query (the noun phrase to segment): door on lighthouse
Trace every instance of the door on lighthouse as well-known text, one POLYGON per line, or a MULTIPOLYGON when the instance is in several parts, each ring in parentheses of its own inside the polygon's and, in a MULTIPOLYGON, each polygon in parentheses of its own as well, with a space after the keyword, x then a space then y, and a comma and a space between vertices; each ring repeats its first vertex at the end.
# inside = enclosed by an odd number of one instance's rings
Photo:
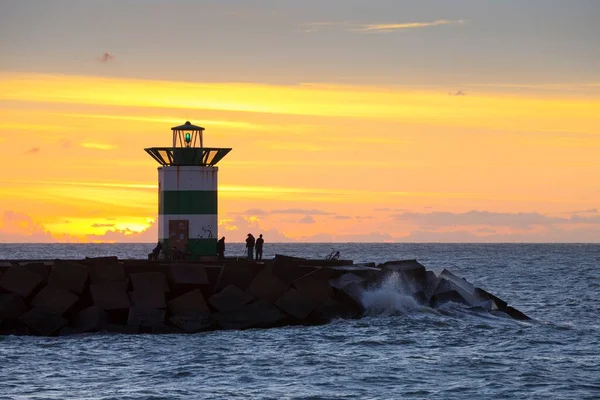
POLYGON ((169 220, 169 247, 174 248, 182 252, 185 252, 188 243, 189 233, 189 220, 169 220))

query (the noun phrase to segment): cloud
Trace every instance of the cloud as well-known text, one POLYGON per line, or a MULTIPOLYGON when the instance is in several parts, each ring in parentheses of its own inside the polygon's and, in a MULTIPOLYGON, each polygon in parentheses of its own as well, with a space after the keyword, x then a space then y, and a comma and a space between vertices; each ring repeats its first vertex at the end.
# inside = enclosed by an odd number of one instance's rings
POLYGON ((349 220, 353 218, 353 217, 345 215, 337 215, 333 217, 334 219, 341 220, 349 220))
POLYGON ((85 148, 89 149, 106 150, 111 150, 117 147, 115 146, 110 144, 106 144, 93 142, 84 142, 80 144, 80 145, 85 148))
POLYGON ((26 151, 26 154, 35 154, 39 152, 40 150, 40 148, 39 147, 35 147, 33 148, 32 148, 26 151))
POLYGON ((112 228, 115 227, 115 224, 106 224, 97 223, 90 225, 95 228, 106 227, 112 228))
POLYGON ((462 90, 456 90, 458 91, 448 92, 449 96, 466 96, 466 93, 462 90))
POLYGON ((102 56, 97 60, 102 63, 106 63, 110 62, 116 58, 116 56, 114 55, 109 54, 108 52, 104 52, 102 56))
POLYGON ((260 224, 260 220, 256 218, 251 218, 238 215, 234 215, 233 218, 224 217, 219 224, 218 232, 218 236, 225 236, 228 242, 243 242, 246 238, 247 233, 255 233, 255 236, 261 233, 272 242, 292 242, 294 240, 276 229, 264 229, 260 224))
POLYGON ((333 213, 320 210, 316 209, 300 209, 293 208, 291 209, 276 209, 271 211, 270 213, 273 214, 296 214, 317 215, 333 215, 333 213))
POLYGON ((315 223, 315 222, 314 218, 311 215, 307 215, 298 221, 300 223, 307 224, 311 224, 315 223))
POLYGON ((326 22, 316 22, 303 24, 302 29, 308 33, 316 32, 327 29, 339 29, 350 32, 369 33, 388 33, 401 30, 432 27, 447 25, 461 25, 466 23, 467 21, 462 19, 456 20, 439 19, 437 20, 426 22, 409 22, 363 24, 350 21, 326 22))
POLYGON ((242 214, 246 215, 263 216, 268 214, 268 212, 264 210, 258 209, 249 209, 242 213, 242 214))
POLYGON ((115 229, 113 224, 94 224, 93 227, 109 227, 114 229, 107 230, 104 234, 93 234, 87 235, 87 240, 94 242, 107 242, 130 243, 155 243, 158 238, 158 224, 155 219, 144 231, 135 231, 129 228, 119 229, 115 229))
POLYGON ((47 243, 71 241, 77 241, 77 238, 67 235, 56 235, 45 229, 43 225, 35 221, 27 214, 10 211, 5 211, 0 214, 0 242, 9 243, 47 243))
POLYGON ((396 241, 398 238, 391 235, 392 234, 377 232, 367 232, 369 233, 340 235, 328 234, 318 234, 307 236, 303 236, 301 239, 302 242, 323 243, 338 243, 367 242, 372 243, 396 241))
POLYGON ((525 230, 530 229, 536 226, 549 227, 556 225, 578 224, 579 225, 593 225, 600 224, 600 215, 590 216, 582 216, 575 214, 565 218, 555 217, 550 216, 539 213, 499 213, 493 212, 472 210, 464 213, 439 212, 423 213, 403 213, 390 216, 397 221, 407 222, 420 226, 428 226, 440 228, 457 227, 480 226, 508 227, 511 228, 525 230))

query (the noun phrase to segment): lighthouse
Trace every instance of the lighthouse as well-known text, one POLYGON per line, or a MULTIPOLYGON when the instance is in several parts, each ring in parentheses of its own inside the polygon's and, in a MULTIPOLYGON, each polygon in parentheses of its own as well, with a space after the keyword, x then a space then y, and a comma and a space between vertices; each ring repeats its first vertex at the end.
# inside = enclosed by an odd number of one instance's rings
POLYGON ((166 253, 170 256, 183 253, 192 259, 202 256, 213 256, 217 254, 218 218, 218 168, 216 164, 231 151, 231 148, 222 148, 204 147, 203 127, 193 125, 188 121, 181 125, 172 128, 172 147, 159 147, 145 148, 146 152, 161 165, 158 168, 158 239, 166 253))

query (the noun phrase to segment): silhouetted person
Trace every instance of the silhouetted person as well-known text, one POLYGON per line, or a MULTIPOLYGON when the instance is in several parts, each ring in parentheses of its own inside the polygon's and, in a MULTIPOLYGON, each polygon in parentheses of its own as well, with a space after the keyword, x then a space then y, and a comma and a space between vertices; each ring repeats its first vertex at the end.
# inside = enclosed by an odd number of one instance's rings
POLYGON ((253 235, 249 233, 246 240, 246 246, 248 253, 248 259, 251 260, 253 259, 253 255, 255 243, 255 239, 253 235))
POLYGON ((256 241, 255 246, 256 256, 256 260, 262 260, 263 247, 264 241, 263 236, 261 233, 256 241))
POLYGON ((161 252, 162 248, 162 243, 159 241, 156 246, 149 255, 149 259, 152 260, 158 260, 160 252, 161 252))
POLYGON ((222 260, 226 257, 224 257, 225 247, 225 237, 220 238, 217 243, 217 249, 218 257, 221 261, 222 260))

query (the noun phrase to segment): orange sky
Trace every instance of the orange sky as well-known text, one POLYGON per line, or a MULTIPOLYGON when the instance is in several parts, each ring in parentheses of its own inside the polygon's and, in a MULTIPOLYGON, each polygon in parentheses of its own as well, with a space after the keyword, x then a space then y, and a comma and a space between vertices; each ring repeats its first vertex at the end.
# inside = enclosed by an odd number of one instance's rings
MULTIPOLYGON (((106 241, 153 242, 157 237, 157 164, 142 149, 170 144, 171 128, 188 120, 204 127, 207 146, 234 148, 219 164, 219 234, 240 242, 248 232, 265 234, 267 241, 291 241, 600 242, 600 75, 557 75, 543 82, 525 78, 513 79, 505 71, 501 80, 482 75, 459 84, 417 82, 323 79, 312 69, 308 84, 297 71, 294 83, 259 77, 243 80, 214 77, 215 66, 207 79, 182 72, 166 78, 164 73, 143 71, 136 76, 123 55, 95 51, 84 56, 86 67, 46 62, 33 69, 15 62, 33 56, 11 50, 6 41, 11 66, 0 68, 0 145, 4 152, 0 180, 0 242, 71 242, 106 241)), ((377 25, 372 22, 306 25, 302 34, 358 34, 373 30, 419 30, 425 37, 436 29, 468 30, 475 22, 457 17, 377 25)), ((441 75, 429 70, 432 82, 441 75)), ((357 66, 363 75, 369 68, 357 66)))

